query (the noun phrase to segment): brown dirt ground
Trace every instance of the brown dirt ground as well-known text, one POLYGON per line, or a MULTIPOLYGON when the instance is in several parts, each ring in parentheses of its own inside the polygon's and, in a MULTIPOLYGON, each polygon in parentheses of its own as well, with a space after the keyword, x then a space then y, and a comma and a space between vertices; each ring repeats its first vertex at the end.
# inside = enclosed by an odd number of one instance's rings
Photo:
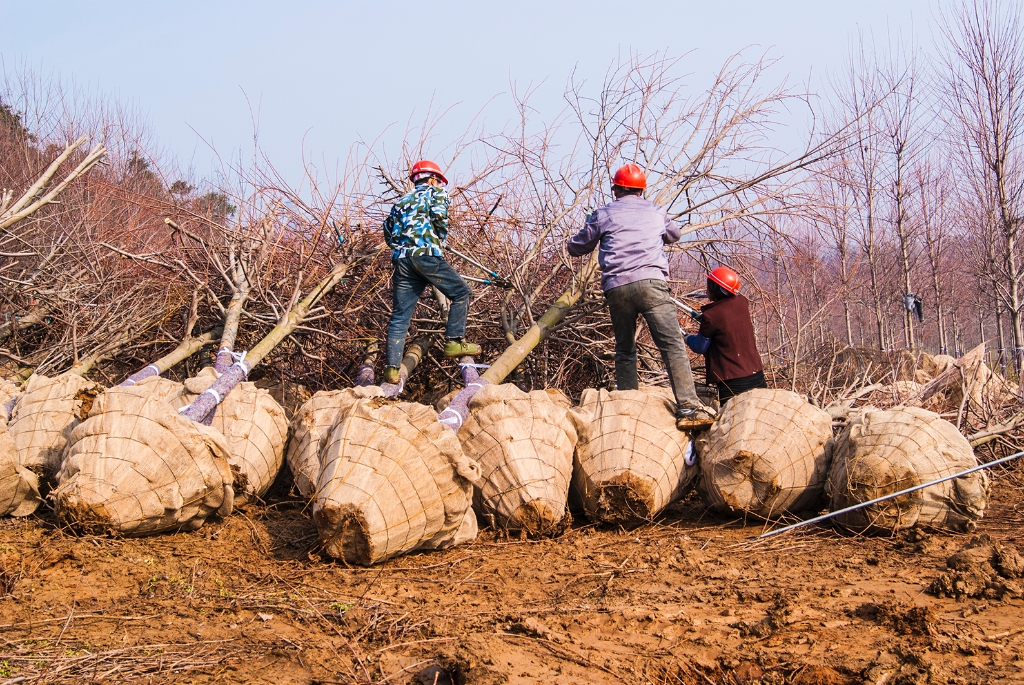
MULTIPOLYGON (((914 531, 891 538, 844 537, 821 527, 773 538, 770 544, 748 544, 761 527, 710 516, 694 497, 673 506, 654 523, 631 531, 577 525, 557 539, 532 541, 504 538, 486 530, 475 543, 446 551, 410 555, 373 568, 349 568, 321 555, 311 518, 279 482, 265 506, 256 506, 195 532, 136 539, 79 537, 58 528, 52 515, 0 521, 0 685, 22 682, 261 683, 509 683, 745 685, 806 685, 1024 682, 1024 603, 1016 592, 962 600, 937 598, 926 592, 949 556, 967 544, 969 536, 914 531)), ((1004 472, 997 480, 989 512, 978 529, 1003 546, 1019 546, 1023 518, 1019 477, 1004 472)))

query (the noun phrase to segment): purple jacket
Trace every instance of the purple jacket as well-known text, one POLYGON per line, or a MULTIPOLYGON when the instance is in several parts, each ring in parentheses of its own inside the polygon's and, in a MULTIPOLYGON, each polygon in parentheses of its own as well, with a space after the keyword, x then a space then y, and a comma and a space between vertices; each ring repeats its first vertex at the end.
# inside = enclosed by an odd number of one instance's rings
POLYGON ((602 287, 604 291, 644 279, 667 280, 669 273, 668 261, 662 246, 676 242, 681 237, 681 229, 668 217, 665 209, 639 196, 628 195, 615 200, 587 216, 584 228, 567 242, 567 252, 574 257, 590 253, 600 243, 599 260, 602 272, 602 287))

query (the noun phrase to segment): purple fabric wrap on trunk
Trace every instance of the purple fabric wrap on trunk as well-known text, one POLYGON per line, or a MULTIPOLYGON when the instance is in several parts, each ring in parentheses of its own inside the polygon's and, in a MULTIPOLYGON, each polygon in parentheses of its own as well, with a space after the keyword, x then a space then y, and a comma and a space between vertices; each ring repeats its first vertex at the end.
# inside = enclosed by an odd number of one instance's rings
POLYGON ((477 370, 473 357, 467 356, 460 359, 461 371, 462 374, 464 387, 476 381, 479 377, 479 373, 477 370))
POLYGON ((479 379, 470 384, 456 395, 448 406, 439 416, 439 422, 457 433, 468 416, 469 412, 469 402, 477 392, 490 382, 479 379))
POLYGON ((358 369, 355 384, 358 387, 363 387, 373 385, 375 379, 373 366, 368 364, 362 364, 358 369))
POLYGON ((388 399, 393 399, 397 398, 404 388, 404 385, 407 379, 407 373, 404 366, 400 368, 400 378, 399 383, 395 384, 383 383, 380 384, 384 397, 388 399))
POLYGON ((3 405, 3 408, 6 413, 6 421, 9 421, 15 404, 16 404, 18 398, 16 396, 11 398, 8 402, 3 405))
POLYGON ((220 348, 217 353, 214 366, 214 370, 219 374, 223 375, 234 362, 234 358, 232 350, 228 348, 220 348))
POLYGON ((475 394, 490 382, 480 379, 472 357, 464 357, 460 360, 463 379, 465 386, 452 400, 448 406, 438 416, 439 422, 457 433, 469 415, 469 403, 475 394))
POLYGON ((158 367, 154 364, 152 364, 133 374, 123 381, 119 386, 130 386, 148 378, 159 375, 160 371, 158 367))
POLYGON ((243 361, 232 365, 205 391, 189 405, 181 409, 181 414, 190 420, 209 425, 206 421, 212 421, 217 406, 230 391, 247 377, 249 370, 248 364, 243 361))

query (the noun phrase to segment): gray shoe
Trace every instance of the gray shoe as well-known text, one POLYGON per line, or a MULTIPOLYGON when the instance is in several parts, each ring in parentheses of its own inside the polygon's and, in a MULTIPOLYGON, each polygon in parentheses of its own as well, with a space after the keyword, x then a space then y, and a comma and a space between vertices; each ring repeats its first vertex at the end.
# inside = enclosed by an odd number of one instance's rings
POLYGON ((714 409, 702 404, 694 404, 678 407, 676 411, 676 426, 679 431, 686 431, 703 430, 708 428, 715 422, 717 415, 714 409))

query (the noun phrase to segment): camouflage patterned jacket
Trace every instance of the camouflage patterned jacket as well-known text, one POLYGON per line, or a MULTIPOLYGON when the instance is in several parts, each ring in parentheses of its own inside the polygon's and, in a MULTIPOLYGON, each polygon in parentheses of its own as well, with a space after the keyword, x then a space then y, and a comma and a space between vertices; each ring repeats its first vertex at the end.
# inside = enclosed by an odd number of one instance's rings
POLYGON ((397 200, 383 224, 384 239, 393 252, 393 258, 426 255, 442 256, 446 241, 448 226, 450 200, 445 190, 425 183, 418 185, 411 191, 397 200))

